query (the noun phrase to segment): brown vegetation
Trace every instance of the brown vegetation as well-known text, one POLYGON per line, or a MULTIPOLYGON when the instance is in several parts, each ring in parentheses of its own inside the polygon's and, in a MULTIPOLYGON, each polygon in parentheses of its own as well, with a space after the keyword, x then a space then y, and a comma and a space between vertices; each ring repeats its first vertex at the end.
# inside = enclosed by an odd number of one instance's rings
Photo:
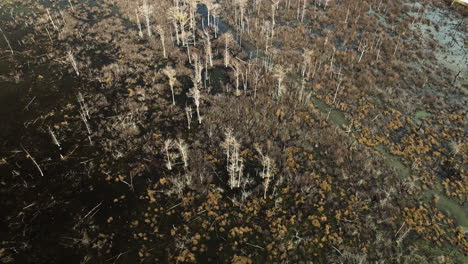
MULTIPOLYGON (((417 6, 403 1, 276 0, 250 1, 197 1, 193 0, 127 1, 116 0, 93 3, 69 0, 65 6, 31 2, 32 13, 17 13, 7 25, 7 32, 23 31, 6 56, 12 65, 10 75, 0 76, 9 84, 20 81, 22 75, 32 76, 32 83, 66 90, 63 97, 33 112, 35 120, 24 114, 13 127, 22 132, 20 138, 3 143, 0 162, 9 176, 1 182, 0 194, 4 202, 5 216, 0 219, 6 239, 0 245, 0 259, 23 262, 60 263, 73 258, 83 262, 200 263, 228 262, 237 263, 425 263, 437 257, 434 252, 423 252, 423 242, 437 247, 454 246, 456 253, 445 257, 456 263, 468 248, 465 231, 433 205, 438 199, 426 200, 424 190, 441 182, 444 194, 466 205, 468 194, 466 172, 466 111, 462 104, 445 104, 449 92, 441 88, 452 82, 454 73, 448 69, 436 71, 437 59, 428 49, 443 50, 442 45, 429 41, 414 25, 431 23, 424 14, 432 8, 447 8, 445 4, 422 0, 417 6), (387 158, 377 154, 376 145, 387 149, 410 167, 410 175, 405 175, 388 165, 387 158), (426 86, 442 94, 445 98, 420 100, 426 86), (433 115, 428 118, 412 118, 416 109, 425 109, 433 115), (344 112, 342 121, 333 115, 344 112), (39 71, 45 63, 50 69, 39 71)), ((45 102, 44 95, 37 93, 38 101, 45 102)))

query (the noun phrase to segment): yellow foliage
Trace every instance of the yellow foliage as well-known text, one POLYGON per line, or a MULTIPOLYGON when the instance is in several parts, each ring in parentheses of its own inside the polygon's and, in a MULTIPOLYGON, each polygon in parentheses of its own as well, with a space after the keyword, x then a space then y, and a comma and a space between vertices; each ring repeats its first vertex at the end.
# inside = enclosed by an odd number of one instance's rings
POLYGON ((312 225, 315 227, 319 228, 321 226, 320 222, 316 219, 313 219, 312 221, 312 225))
POLYGON ((331 191, 331 187, 330 183, 329 185, 327 181, 323 181, 320 185, 321 189, 325 192, 329 192, 331 191))
POLYGON ((234 255, 231 261, 232 264, 251 264, 254 262, 249 258, 244 256, 240 256, 234 255))
POLYGON ((156 200, 154 196, 154 194, 157 192, 153 190, 149 190, 148 188, 147 193, 150 200, 150 203, 152 203, 156 202, 156 200))

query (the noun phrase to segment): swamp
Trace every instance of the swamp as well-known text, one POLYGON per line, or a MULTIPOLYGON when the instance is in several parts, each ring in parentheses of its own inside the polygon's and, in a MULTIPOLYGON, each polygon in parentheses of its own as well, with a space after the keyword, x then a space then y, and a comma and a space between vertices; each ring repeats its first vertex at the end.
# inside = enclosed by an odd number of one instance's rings
POLYGON ((468 264, 468 48, 468 8, 466 1, 440 0, 134 0, 0 0, 0 264, 7 263, 305 263, 363 264, 367 263, 468 264))

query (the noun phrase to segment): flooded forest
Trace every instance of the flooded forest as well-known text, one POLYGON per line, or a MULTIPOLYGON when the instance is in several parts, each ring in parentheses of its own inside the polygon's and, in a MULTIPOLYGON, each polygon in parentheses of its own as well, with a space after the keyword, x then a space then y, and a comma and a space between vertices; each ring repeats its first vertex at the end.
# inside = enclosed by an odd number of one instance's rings
POLYGON ((468 116, 468 38, 468 7, 465 0, 126 0, 0 0, 0 263, 239 263, 311 263, 362 264, 369 263, 468 264, 468 116))

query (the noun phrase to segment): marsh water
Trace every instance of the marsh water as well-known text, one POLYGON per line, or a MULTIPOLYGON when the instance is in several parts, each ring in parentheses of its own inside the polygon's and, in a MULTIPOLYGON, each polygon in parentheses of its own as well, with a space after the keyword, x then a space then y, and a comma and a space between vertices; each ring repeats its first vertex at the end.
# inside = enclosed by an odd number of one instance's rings
MULTIPOLYGON (((76 92, 69 88, 76 86, 76 79, 66 75, 53 79, 60 80, 55 83, 48 83, 41 81, 53 74, 48 65, 42 65, 29 68, 26 75, 9 75, 12 71, 9 67, 10 54, 6 43, 0 35, 0 76, 8 76, 0 81, 0 125, 1 129, 0 137, 11 145, 20 146, 23 134, 27 131, 28 125, 41 121, 41 117, 31 115, 31 109, 43 109, 44 114, 53 110, 55 105, 76 101, 76 92)), ((468 205, 462 205, 459 201, 445 196, 440 185, 424 191, 426 201, 430 200, 436 195, 440 197, 435 205, 441 210, 454 219, 457 224, 467 230, 468 226, 468 205)), ((327 119, 342 129, 344 125, 349 126, 350 122, 345 113, 329 105, 317 97, 311 96, 311 103, 321 112, 327 115, 327 119)), ((375 153, 379 153, 385 160, 388 166, 398 171, 402 178, 408 178, 413 177, 411 168, 402 162, 399 156, 391 155, 386 148, 380 145, 372 148, 375 153)), ((267 60, 255 46, 240 39, 233 28, 220 18, 216 18, 217 23, 220 34, 228 32, 233 34, 244 51, 252 58, 263 59, 267 60)), ((452 53, 446 56, 440 54, 436 57, 442 61, 446 61, 450 65, 455 65, 453 70, 463 67, 465 56, 458 53, 452 53)), ((418 110, 411 115, 417 124, 424 118, 430 118, 435 115, 424 110, 418 110)), ((12 43, 13 49, 16 49, 21 32, 5 32, 12 43)), ((448 28, 443 27, 438 32, 427 29, 440 40, 442 45, 449 45, 445 41, 447 37, 441 37, 448 28)), ((198 11, 206 21, 207 11, 205 7, 199 6, 198 11)), ((45 150, 52 153, 55 149, 45 150)), ((32 138, 38 138, 38 134, 32 138)), ((423 29, 427 30, 424 24, 423 29)), ((458 100, 466 100, 462 98, 458 100)))
MULTIPOLYGON (((42 83, 41 79, 49 73, 48 65, 43 65, 29 70, 27 76, 12 76, 8 81, 0 80, 0 124, 2 128, 1 137, 12 142, 18 142, 18 130, 21 123, 28 120, 28 109, 34 107, 49 107, 58 101, 73 98, 73 92, 68 88, 73 86, 74 79, 61 77, 59 83, 51 84, 42 83), (10 79, 17 80, 13 83, 10 79)), ((439 186, 433 190, 426 190, 428 200, 434 195, 441 197, 436 204, 438 208, 454 218, 457 224, 468 230, 468 206, 462 206, 453 199, 445 196, 439 186)), ((466 58, 466 53, 462 55, 463 49, 458 45, 462 41, 457 34, 455 45, 451 45, 447 55, 439 54, 438 59, 444 62, 453 69, 462 69, 468 65, 463 63, 466 58)), ((327 104, 317 97, 311 97, 311 101, 318 110, 326 114, 328 119, 340 128, 351 123, 346 118, 346 114, 327 104)), ((240 39, 233 28, 220 18, 215 19, 220 34, 229 32, 234 36, 244 51, 252 57, 264 58, 255 46, 240 39)), ((388 165, 395 169, 404 177, 411 177, 411 169, 400 161, 399 157, 391 154, 382 146, 378 146, 373 149, 384 157, 388 165)), ((451 28, 444 25, 438 32, 428 25, 421 25, 424 32, 428 32, 443 45, 447 45, 455 40, 448 39, 448 32, 451 28)), ((423 110, 418 110, 412 117, 418 124, 422 118, 429 118, 433 115, 423 110)), ((0 57, 0 61, 4 61, 10 56, 5 42, 2 38, 0 45, 3 51, 0 57)), ((203 16, 205 23, 208 15, 207 8, 199 4, 198 13, 203 16)), ((10 72, 9 64, 2 62, 0 66, 0 75, 10 72)), ((439 12, 435 11, 427 15, 435 20, 442 20, 439 12)), ((13 40, 17 40, 20 34, 19 32, 7 32, 6 34, 13 40)), ((3 4, 8 3, 4 0, 3 4)))

